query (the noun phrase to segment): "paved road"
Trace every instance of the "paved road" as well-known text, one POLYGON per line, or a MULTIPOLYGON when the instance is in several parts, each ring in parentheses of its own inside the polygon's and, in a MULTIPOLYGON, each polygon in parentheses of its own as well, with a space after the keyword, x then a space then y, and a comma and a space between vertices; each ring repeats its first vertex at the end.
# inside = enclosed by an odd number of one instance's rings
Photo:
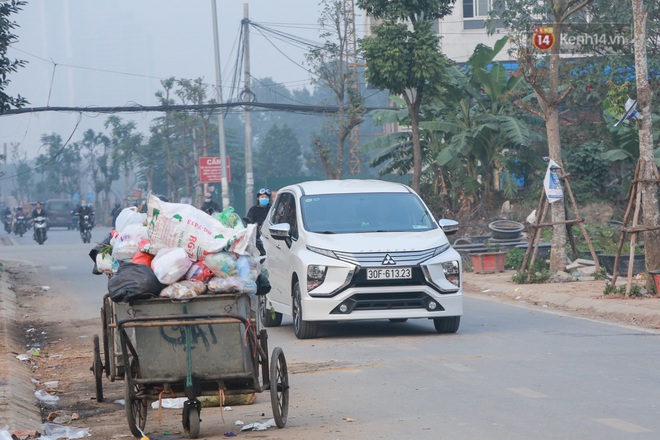
MULTIPOLYGON (((269 345, 283 347, 289 363, 292 400, 286 429, 240 435, 250 438, 325 439, 379 438, 528 440, 533 439, 618 439, 622 438, 657 439, 660 432, 657 397, 658 334, 490 301, 468 295, 461 329, 457 335, 437 335, 429 321, 350 323, 323 327, 321 339, 297 341, 287 320, 282 327, 269 329, 269 345)), ((102 277, 90 277, 86 245, 59 243, 54 234, 44 247, 26 244, 14 250, 0 249, 0 260, 9 255, 34 262, 50 278, 51 289, 46 296, 65 306, 58 310, 57 319, 67 322, 62 313, 69 313, 81 319, 97 317, 99 304, 90 283, 104 283, 102 277)), ((269 397, 260 395, 256 404, 224 413, 224 424, 217 410, 203 409, 202 436, 211 439, 224 438, 237 418, 249 422, 270 417, 269 397)), ((153 433, 180 427, 180 414, 166 411, 163 424, 157 423, 155 411, 150 412, 147 427, 153 433)), ((120 409, 112 427, 121 435, 128 432, 120 409)), ((122 397, 121 387, 109 388, 108 400, 122 397)), ((81 420, 79 426, 95 426, 95 418, 81 420)), ((85 332, 99 332, 94 328, 81 328, 85 332)))

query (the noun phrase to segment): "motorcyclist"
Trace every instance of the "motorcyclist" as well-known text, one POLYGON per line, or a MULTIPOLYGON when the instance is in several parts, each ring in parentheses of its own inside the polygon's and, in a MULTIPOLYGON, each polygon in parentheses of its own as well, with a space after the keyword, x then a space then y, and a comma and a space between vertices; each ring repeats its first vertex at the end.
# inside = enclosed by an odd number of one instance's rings
MULTIPOLYGON (((47 214, 45 210, 42 206, 41 202, 36 202, 35 207, 31 214, 31 218, 33 222, 37 217, 43 217, 47 218, 47 214)), ((33 233, 33 239, 37 240, 36 239, 36 230, 34 230, 33 233)))
POLYGON ((257 247, 262 255, 265 255, 265 251, 261 242, 260 235, 261 226, 262 226, 266 218, 271 205, 271 190, 267 188, 261 188, 257 194, 257 203, 248 210, 246 217, 247 223, 252 223, 257 224, 257 247))
POLYGON ((217 211, 221 211, 219 206, 216 202, 212 200, 212 196, 211 193, 205 193, 204 197, 204 201, 200 209, 210 215, 217 211))
POLYGON ((11 232, 11 229, 13 221, 13 215, 10 207, 6 205, 2 211, 2 217, 5 227, 6 232, 11 232))
POLYGON ((36 202, 35 208, 32 212, 31 215, 31 219, 33 219, 33 220, 37 217, 47 217, 46 211, 42 208, 42 206, 41 202, 36 202))
POLYGON ((13 221, 13 227, 12 227, 14 234, 19 234, 17 226, 19 221, 19 217, 23 217, 24 220, 26 216, 22 206, 18 205, 15 209, 15 211, 13 221))
POLYGON ((92 205, 88 204, 85 200, 82 200, 80 205, 76 209, 73 214, 78 216, 79 228, 82 231, 82 224, 85 215, 89 216, 89 220, 92 227, 94 227, 95 223, 95 211, 92 205))

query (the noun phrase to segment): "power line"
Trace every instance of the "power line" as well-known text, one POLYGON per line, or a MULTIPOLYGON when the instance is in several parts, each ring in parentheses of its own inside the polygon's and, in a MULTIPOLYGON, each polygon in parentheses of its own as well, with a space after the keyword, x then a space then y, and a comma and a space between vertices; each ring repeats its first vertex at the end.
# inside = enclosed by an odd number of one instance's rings
MULTIPOLYGON (((104 107, 103 106, 71 107, 56 106, 50 107, 36 107, 12 109, 0 113, 0 117, 5 116, 29 113, 52 112, 99 113, 126 113, 149 112, 197 112, 210 111, 218 109, 242 107, 247 105, 243 102, 227 102, 225 103, 168 105, 146 106, 140 105, 104 107)), ((340 110, 338 106, 312 105, 273 103, 250 102, 248 106, 269 110, 286 111, 304 113, 336 113, 340 110)), ((365 107, 367 112, 377 110, 398 110, 398 108, 392 107, 365 107)))

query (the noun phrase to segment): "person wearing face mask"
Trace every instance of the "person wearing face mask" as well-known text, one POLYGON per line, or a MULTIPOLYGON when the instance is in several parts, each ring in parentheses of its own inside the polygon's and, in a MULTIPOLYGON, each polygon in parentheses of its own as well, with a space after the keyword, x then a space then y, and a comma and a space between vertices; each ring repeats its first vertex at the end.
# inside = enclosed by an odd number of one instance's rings
POLYGON ((210 215, 217 211, 221 211, 219 206, 216 202, 212 200, 212 196, 211 193, 205 193, 204 198, 204 202, 202 205, 201 210, 205 212, 210 215))
POLYGON ((249 209, 246 218, 247 223, 252 224, 252 223, 257 224, 257 247, 260 251, 262 255, 266 254, 261 243, 260 235, 260 231, 269 211, 271 204, 271 196, 272 194, 270 190, 266 188, 261 188, 257 194, 257 203, 249 209))

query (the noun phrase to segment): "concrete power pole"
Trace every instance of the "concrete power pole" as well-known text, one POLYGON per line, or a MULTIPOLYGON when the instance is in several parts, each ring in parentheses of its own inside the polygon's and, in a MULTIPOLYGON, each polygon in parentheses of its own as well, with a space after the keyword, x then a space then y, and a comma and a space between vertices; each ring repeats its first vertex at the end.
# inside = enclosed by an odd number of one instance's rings
MULTIPOLYGON (((222 207, 223 210, 229 206, 230 202, 228 182, 228 175, 226 149, 224 126, 224 116, 221 108, 218 114, 218 126, 219 144, 221 163, 221 171, 222 207)), ((216 0, 212 0, 213 29, 214 37, 215 66, 216 72, 216 83, 218 103, 223 103, 220 55, 218 30, 217 21, 217 15, 216 0)))
POLYGON ((242 101, 246 103, 244 108, 245 114, 245 159, 246 181, 245 191, 246 211, 254 202, 253 198, 254 184, 251 139, 251 111, 249 103, 253 101, 254 96, 250 88, 250 71, 249 36, 249 13, 248 4, 244 4, 243 32, 244 36, 244 88, 241 94, 242 101))
MULTIPOLYGON (((5 142, 4 144, 3 160, 2 187, 2 200, 3 202, 7 202, 7 145, 5 142)), ((6 206, 9 206, 8 202, 6 206)))

